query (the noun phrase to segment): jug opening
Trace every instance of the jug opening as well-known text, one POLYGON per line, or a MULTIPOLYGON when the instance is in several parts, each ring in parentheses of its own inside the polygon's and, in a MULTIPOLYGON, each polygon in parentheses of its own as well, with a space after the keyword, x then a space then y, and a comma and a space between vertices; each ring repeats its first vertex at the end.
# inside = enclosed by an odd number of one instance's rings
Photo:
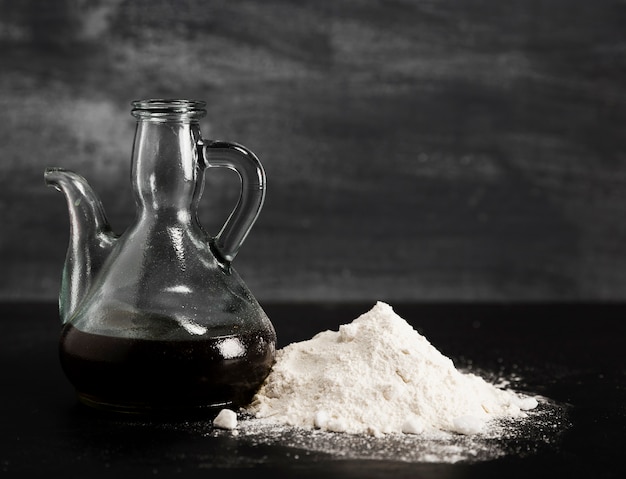
POLYGON ((143 100, 137 100, 132 102, 132 107, 131 114, 138 119, 169 120, 198 120, 206 115, 206 102, 202 101, 179 99, 147 99, 143 100))

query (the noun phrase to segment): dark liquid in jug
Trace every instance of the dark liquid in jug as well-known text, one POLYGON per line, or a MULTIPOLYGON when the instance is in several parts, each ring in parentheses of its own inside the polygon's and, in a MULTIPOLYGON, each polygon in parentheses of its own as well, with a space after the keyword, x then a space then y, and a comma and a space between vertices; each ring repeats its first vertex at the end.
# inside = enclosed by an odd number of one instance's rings
POLYGON ((63 370, 76 389, 79 399, 88 405, 120 412, 145 413, 204 411, 214 411, 221 407, 237 408, 248 403, 269 372, 274 358, 275 338, 270 331, 221 337, 174 341, 136 339, 85 333, 67 323, 63 329, 60 344, 60 357, 63 370))

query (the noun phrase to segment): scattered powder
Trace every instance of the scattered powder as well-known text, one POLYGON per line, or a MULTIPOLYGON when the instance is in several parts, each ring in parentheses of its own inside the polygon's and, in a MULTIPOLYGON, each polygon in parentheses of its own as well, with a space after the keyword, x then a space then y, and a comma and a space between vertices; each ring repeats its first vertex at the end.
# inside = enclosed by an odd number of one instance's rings
MULTIPOLYGON (((528 412, 527 419, 511 418, 501 419, 479 433, 469 434, 438 430, 424 431, 418 434, 408 434, 404 433, 375 436, 368 434, 347 434, 318 429, 298 427, 242 415, 236 431, 223 431, 215 429, 206 429, 200 424, 191 427, 207 437, 220 437, 224 434, 238 433, 237 445, 246 444, 253 446, 276 446, 272 453, 258 460, 265 465, 280 460, 279 450, 302 463, 307 462, 314 464, 321 460, 378 460, 408 463, 472 463, 490 461, 506 456, 525 457, 558 449, 564 433, 571 425, 568 407, 543 397, 538 407, 528 412)), ((241 459, 241 446, 233 452, 241 459)))
POLYGON ((527 412, 538 405, 538 399, 494 386, 477 375, 456 370, 452 360, 442 354, 385 303, 379 301, 371 310, 335 331, 323 331, 309 340, 291 344, 278 351, 272 371, 248 407, 240 412, 268 425, 283 425, 314 430, 380 437, 392 434, 425 436, 443 432, 465 435, 484 434, 499 421, 527 418, 527 412))
MULTIPOLYGON (((156 426, 162 428, 199 436, 205 439, 206 460, 201 467, 222 468, 238 468, 243 465, 285 468, 285 458, 298 462, 300 467, 319 466, 320 462, 349 460, 390 461, 397 463, 426 463, 465 464, 490 461, 506 456, 527 457, 558 449, 567 430, 572 426, 569 416, 569 406, 557 403, 547 398, 542 398, 538 407, 529 411, 527 419, 512 418, 500 419, 493 425, 476 434, 466 434, 437 430, 415 434, 388 434, 381 436, 366 434, 349 434, 318 429, 297 427, 250 416, 241 411, 237 412, 238 419, 234 429, 224 429, 204 420, 188 421, 159 422, 156 426)), ((141 428, 145 427, 145 423, 138 423, 141 428)))

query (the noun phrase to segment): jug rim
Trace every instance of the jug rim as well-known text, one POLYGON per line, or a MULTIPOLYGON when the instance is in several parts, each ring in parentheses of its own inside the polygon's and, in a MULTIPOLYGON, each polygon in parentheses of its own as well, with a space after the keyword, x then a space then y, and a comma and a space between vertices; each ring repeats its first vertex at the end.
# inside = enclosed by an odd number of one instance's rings
POLYGON ((132 107, 131 114, 137 118, 146 118, 166 120, 167 119, 189 120, 203 118, 206 114, 206 102, 197 100, 179 99, 163 99, 156 98, 152 99, 145 99, 132 101, 132 107))

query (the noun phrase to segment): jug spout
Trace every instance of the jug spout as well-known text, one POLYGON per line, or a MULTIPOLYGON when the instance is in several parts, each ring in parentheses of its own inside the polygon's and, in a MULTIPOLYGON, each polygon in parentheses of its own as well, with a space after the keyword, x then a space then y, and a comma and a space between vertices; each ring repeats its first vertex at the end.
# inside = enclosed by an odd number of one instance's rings
POLYGON ((68 205, 70 220, 70 235, 63 273, 59 298, 59 308, 61 320, 64 324, 69 320, 90 287, 94 276, 104 263, 117 239, 110 227, 101 201, 85 179, 72 171, 59 168, 46 168, 44 175, 46 185, 53 187, 64 194, 68 205))

